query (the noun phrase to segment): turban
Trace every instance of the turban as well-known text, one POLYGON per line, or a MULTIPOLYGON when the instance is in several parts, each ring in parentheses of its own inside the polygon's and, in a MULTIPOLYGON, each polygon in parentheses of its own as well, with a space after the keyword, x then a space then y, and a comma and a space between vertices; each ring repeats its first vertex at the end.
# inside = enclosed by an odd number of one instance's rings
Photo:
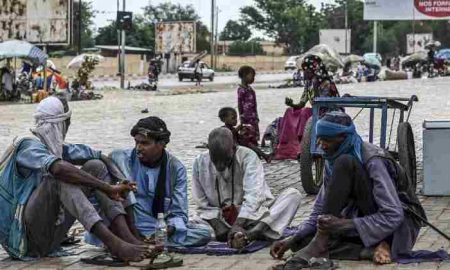
POLYGON ((170 137, 171 133, 168 129, 164 121, 158 117, 154 116, 145 118, 140 119, 136 125, 131 129, 130 135, 134 137, 138 134, 140 134, 148 138, 151 138, 158 142, 162 142, 167 145, 170 141, 170 137))
POLYGON ((362 140, 357 132, 353 122, 349 116, 345 113, 336 111, 327 113, 324 117, 317 122, 316 127, 316 134, 318 138, 323 137, 330 138, 335 137, 341 135, 346 135, 345 140, 341 144, 338 150, 330 155, 326 154, 323 155, 327 162, 330 169, 332 169, 334 162, 340 155, 345 154, 349 154, 353 156, 362 162, 362 140))
POLYGON ((36 127, 30 131, 41 140, 41 142, 45 144, 51 153, 60 158, 62 158, 64 140, 68 129, 68 124, 66 120, 71 117, 71 110, 67 108, 66 112, 62 101, 55 97, 48 97, 41 101, 37 107, 34 117, 36 122, 36 127))

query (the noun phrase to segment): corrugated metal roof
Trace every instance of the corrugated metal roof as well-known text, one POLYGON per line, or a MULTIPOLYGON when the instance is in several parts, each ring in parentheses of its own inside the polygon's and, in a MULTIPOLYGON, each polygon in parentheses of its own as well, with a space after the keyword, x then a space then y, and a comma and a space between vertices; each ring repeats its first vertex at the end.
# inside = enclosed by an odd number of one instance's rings
MULTIPOLYGON (((146 52, 152 52, 152 50, 150 49, 137 47, 125 46, 125 50, 128 51, 146 52)), ((94 47, 104 50, 109 50, 116 51, 118 50, 118 46, 116 45, 98 45, 94 47)))

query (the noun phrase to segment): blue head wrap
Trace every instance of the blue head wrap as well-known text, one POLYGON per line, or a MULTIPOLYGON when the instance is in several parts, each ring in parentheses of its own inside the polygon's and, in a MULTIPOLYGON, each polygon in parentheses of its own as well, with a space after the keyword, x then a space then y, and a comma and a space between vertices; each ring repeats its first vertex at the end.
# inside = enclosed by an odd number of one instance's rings
MULTIPOLYGON (((346 139, 342 143, 337 151, 331 155, 324 154, 323 156, 326 160, 326 169, 332 171, 334 162, 340 155, 345 154, 349 154, 355 157, 362 163, 362 139, 357 132, 353 122, 349 126, 334 122, 324 119, 325 117, 317 121, 316 127, 316 131, 317 137, 335 137, 342 134, 346 135, 346 139)), ((349 117, 345 113, 339 112, 340 113, 335 113, 332 116, 339 118, 341 113, 343 117, 344 116, 349 117)))

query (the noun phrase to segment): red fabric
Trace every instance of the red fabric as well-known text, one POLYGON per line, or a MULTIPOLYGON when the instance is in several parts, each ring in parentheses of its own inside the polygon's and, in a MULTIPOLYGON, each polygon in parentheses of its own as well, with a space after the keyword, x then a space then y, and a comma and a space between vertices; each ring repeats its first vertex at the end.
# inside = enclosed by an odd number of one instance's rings
POLYGON ((288 108, 280 122, 279 131, 278 129, 279 142, 276 148, 275 153, 274 159, 278 160, 291 159, 296 159, 301 150, 301 146, 300 143, 306 123, 312 115, 312 108, 306 108, 298 109, 288 108))

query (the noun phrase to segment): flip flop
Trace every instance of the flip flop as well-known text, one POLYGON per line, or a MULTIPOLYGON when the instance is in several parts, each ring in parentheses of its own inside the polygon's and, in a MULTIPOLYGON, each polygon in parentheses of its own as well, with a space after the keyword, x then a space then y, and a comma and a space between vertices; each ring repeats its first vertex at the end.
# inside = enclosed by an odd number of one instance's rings
POLYGON ((284 265, 279 265, 275 267, 278 267, 273 269, 280 270, 295 270, 307 268, 310 269, 325 270, 329 270, 336 269, 338 266, 331 260, 327 258, 319 258, 313 257, 309 258, 309 259, 301 255, 297 255, 288 260, 284 265))
POLYGON ((76 239, 75 236, 66 236, 66 238, 61 242, 61 246, 69 246, 74 245, 82 241, 80 239, 76 239))
POLYGON ((122 267, 129 266, 129 263, 126 262, 117 258, 112 257, 110 254, 99 254, 101 255, 97 255, 87 258, 81 258, 80 261, 87 264, 97 265, 101 266, 116 267, 122 267))
POLYGON ((178 267, 182 266, 183 264, 183 260, 181 257, 177 257, 173 255, 167 254, 162 254, 155 259, 148 265, 140 269, 142 269, 142 270, 163 269, 178 267))

